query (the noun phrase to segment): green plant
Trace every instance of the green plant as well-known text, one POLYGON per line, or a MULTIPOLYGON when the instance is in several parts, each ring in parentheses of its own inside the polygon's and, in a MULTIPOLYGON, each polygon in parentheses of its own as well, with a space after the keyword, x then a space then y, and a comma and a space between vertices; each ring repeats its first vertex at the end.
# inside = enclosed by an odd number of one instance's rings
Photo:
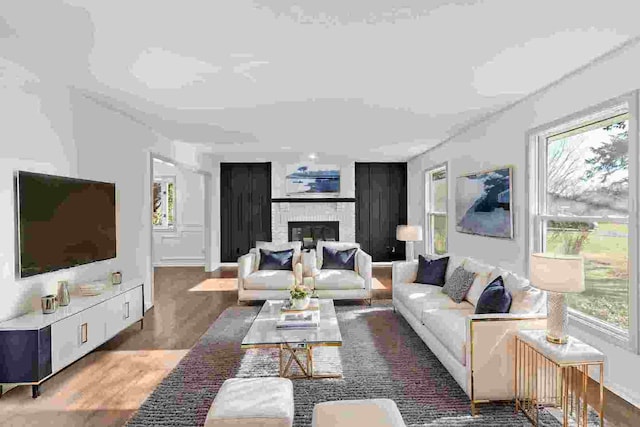
POLYGON ((310 295, 310 291, 307 287, 298 285, 293 287, 290 291, 291 299, 303 299, 310 295))

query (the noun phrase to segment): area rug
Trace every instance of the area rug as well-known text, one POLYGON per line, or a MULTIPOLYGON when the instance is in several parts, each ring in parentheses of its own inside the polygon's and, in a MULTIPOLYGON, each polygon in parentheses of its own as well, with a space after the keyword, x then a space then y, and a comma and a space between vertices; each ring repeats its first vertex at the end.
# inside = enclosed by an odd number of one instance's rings
MULTIPOLYGON (((337 306, 336 310, 343 339, 343 347, 329 348, 314 354, 316 372, 341 372, 342 379, 294 380, 295 426, 310 426, 314 404, 325 401, 355 399, 389 398, 395 401, 407 426, 529 426, 530 422, 524 415, 515 413, 512 404, 485 404, 480 406, 479 416, 471 417, 469 399, 444 367, 402 317, 393 311, 389 303, 377 302, 372 307, 354 306, 337 306)), ((226 309, 184 358, 147 399, 129 421, 127 426, 202 426, 211 404, 224 379, 236 377, 277 376, 278 352, 269 350, 242 350, 239 345, 261 307, 246 307, 233 307, 226 309)), ((540 426, 560 426, 559 422, 544 410, 540 418, 540 426)))

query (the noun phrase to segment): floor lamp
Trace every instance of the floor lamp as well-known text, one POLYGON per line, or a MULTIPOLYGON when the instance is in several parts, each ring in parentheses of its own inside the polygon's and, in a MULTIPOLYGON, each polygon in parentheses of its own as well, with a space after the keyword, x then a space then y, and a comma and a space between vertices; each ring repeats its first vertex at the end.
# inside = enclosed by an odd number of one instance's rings
POLYGON ((406 242, 406 261, 414 261, 414 252, 413 241, 422 241, 422 227, 413 225, 397 225, 396 236, 397 240, 406 242))

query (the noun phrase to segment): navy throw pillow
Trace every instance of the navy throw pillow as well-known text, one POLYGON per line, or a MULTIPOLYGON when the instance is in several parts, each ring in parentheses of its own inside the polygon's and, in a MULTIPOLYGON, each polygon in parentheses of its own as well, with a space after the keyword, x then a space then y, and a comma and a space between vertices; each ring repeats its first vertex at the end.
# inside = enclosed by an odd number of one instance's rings
POLYGON ((333 248, 323 247, 323 260, 322 269, 355 270, 355 256, 358 248, 354 248, 343 250, 338 250, 333 248))
POLYGON ((508 313, 510 309, 512 301, 512 296, 509 290, 505 288, 503 280, 501 276, 497 276, 485 289, 479 298, 475 310, 475 314, 506 313, 508 313))
POLYGON ((445 283, 445 276, 449 259, 449 257, 445 257, 432 260, 428 260, 420 254, 419 257, 419 262, 417 275, 415 283, 427 284, 440 286, 442 287, 445 283))
POLYGON ((292 262, 294 253, 294 249, 278 251, 273 251, 262 249, 260 249, 260 257, 259 270, 293 270, 292 262))

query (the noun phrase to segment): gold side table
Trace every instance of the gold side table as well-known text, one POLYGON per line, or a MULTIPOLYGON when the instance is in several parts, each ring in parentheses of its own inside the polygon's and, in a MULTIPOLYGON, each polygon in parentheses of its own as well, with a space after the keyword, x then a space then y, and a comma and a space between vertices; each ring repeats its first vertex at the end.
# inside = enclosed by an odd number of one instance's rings
POLYGON ((563 416, 563 426, 569 426, 569 416, 575 417, 575 425, 588 427, 587 385, 590 367, 599 366, 600 380, 600 392, 599 407, 600 425, 604 427, 604 355, 599 350, 572 337, 563 345, 550 343, 546 339, 546 332, 542 330, 521 330, 516 334, 515 351, 515 374, 514 391, 516 412, 520 410, 537 426, 540 407, 550 406, 562 408, 563 416))

